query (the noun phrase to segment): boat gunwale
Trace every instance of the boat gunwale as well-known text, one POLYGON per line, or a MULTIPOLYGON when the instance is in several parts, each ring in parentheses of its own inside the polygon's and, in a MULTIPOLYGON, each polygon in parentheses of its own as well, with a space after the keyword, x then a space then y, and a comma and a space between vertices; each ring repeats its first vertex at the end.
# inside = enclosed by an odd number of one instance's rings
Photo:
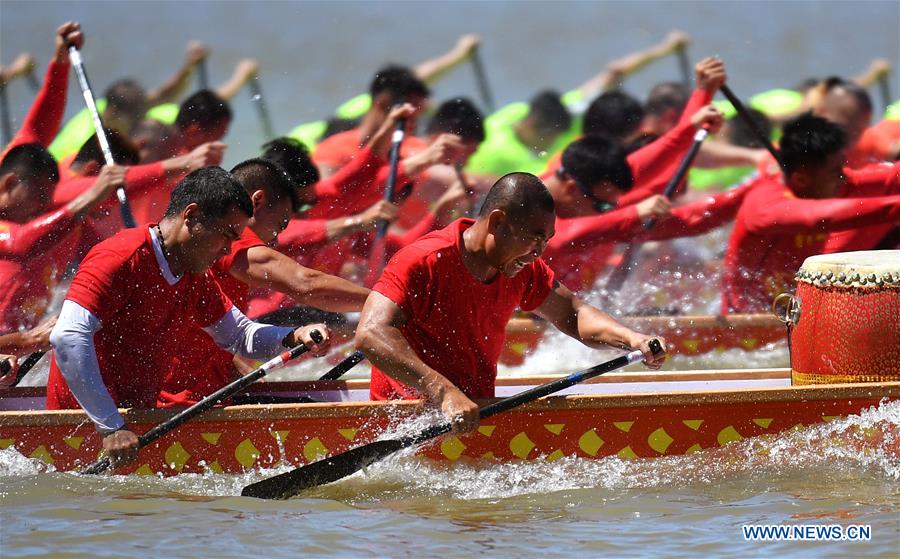
MULTIPOLYGON (((535 412, 561 410, 573 411, 630 408, 648 408, 738 404, 759 404, 835 400, 846 398, 872 400, 900 398, 900 382, 819 385, 667 392, 662 393, 594 394, 550 396, 517 408, 517 412, 535 412)), ((411 413, 422 405, 419 400, 408 401, 295 403, 281 404, 255 404, 215 408, 205 413, 199 421, 205 422, 261 420, 268 421, 291 419, 320 419, 350 417, 394 417, 398 413, 411 413)), ((81 410, 29 410, 25 411, 0 411, 0 427, 75 425, 89 421, 81 410)), ((122 410, 123 415, 130 424, 158 424, 178 412, 173 409, 155 409, 151 410, 122 410)), ((496 398, 480 402, 487 403, 500 400, 496 398)))

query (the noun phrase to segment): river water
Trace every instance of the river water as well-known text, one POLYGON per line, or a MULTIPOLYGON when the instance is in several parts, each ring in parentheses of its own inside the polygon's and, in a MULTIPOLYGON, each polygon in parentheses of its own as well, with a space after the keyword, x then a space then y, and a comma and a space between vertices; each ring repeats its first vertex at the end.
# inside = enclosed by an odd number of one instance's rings
MULTIPOLYGON (((241 487, 275 471, 242 475, 185 475, 164 479, 137 477, 85 477, 55 472, 9 449, 0 451, 0 554, 4 557, 245 557, 343 556, 454 557, 487 554, 499 556, 570 556, 897 557, 900 553, 900 404, 895 402, 853 417, 767 439, 750 440, 681 457, 634 461, 561 459, 555 462, 439 464, 408 456, 394 457, 361 474, 284 503, 238 498, 241 487), (742 524, 871 525, 870 542, 747 542, 741 533, 742 524)), ((742 97, 772 87, 793 85, 808 76, 858 74, 877 56, 900 68, 900 5, 896 2, 557 2, 126 2, 29 2, 4 0, 0 5, 0 63, 9 63, 18 51, 32 51, 43 68, 50 54, 53 28, 66 18, 81 21, 88 37, 83 56, 98 92, 120 76, 135 76, 149 87, 161 83, 180 62, 186 41, 200 38, 212 48, 209 69, 213 84, 224 80, 239 57, 252 56, 262 61, 261 81, 278 132, 327 116, 336 105, 365 89, 373 69, 386 62, 414 63, 446 50, 461 33, 476 32, 484 39, 482 54, 498 104, 523 99, 544 87, 571 88, 598 72, 609 59, 653 44, 676 26, 693 35, 692 58, 714 53, 726 59, 731 87, 742 97)), ((555 336, 522 366, 505 372, 517 374, 571 370, 604 360, 595 353, 555 336)), ((263 136, 248 93, 242 92, 233 100, 234 115, 225 167, 253 155, 263 136)), ((675 357, 672 368, 786 366, 786 347, 776 344, 749 354, 739 350, 697 358, 675 357)), ((663 59, 626 81, 626 89, 642 97, 655 81, 679 79, 675 59, 663 59)), ((478 99, 471 69, 463 65, 434 87, 437 101, 459 93, 478 99)), ((19 80, 8 87, 13 118, 19 123, 32 98, 26 83, 19 80)), ((682 308, 714 313, 715 301, 681 300, 682 308)), ((82 108, 72 80, 67 116, 82 108)), ((900 89, 895 73, 891 86, 895 96, 900 89)))

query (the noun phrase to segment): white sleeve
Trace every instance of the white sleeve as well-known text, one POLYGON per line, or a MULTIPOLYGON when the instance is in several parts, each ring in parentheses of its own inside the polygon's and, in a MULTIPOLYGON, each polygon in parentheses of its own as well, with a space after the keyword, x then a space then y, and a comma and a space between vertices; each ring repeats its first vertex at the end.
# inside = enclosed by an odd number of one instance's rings
POLYGON ((294 328, 275 326, 253 322, 233 305, 217 322, 203 329, 215 342, 220 348, 243 357, 260 360, 267 359, 284 350, 281 342, 289 334, 293 332, 294 328))
POLYGON ((94 334, 102 327, 99 319, 86 309, 72 301, 66 300, 63 304, 58 320, 51 333, 50 338, 57 365, 73 395, 100 432, 106 434, 122 428, 125 423, 107 389, 101 375, 94 345, 94 334))

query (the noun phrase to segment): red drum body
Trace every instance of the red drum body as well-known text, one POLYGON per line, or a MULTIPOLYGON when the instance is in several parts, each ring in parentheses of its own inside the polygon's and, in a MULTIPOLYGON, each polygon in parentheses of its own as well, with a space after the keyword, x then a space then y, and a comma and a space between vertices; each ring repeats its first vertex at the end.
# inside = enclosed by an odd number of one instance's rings
POLYGON ((797 292, 793 302, 791 345, 792 381, 794 385, 900 381, 900 251, 867 251, 813 256, 806 260, 797 275, 797 292))

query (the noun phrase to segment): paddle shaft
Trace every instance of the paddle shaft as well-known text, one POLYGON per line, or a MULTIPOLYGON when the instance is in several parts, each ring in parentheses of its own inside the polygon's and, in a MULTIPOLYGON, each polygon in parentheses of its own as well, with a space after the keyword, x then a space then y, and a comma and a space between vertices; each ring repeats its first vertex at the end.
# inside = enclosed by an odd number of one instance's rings
POLYGON ((197 75, 200 89, 205 90, 209 90, 209 81, 207 64, 205 57, 197 63, 197 75))
MULTIPOLYGON (((169 432, 175 429, 196 416, 210 409, 219 403, 239 392, 263 377, 272 370, 294 359, 307 352, 308 348, 304 345, 300 344, 268 361, 252 372, 229 384, 182 411, 143 434, 139 436, 138 448, 142 448, 169 432)), ((110 457, 104 457, 80 472, 84 474, 97 474, 102 472, 110 466, 110 457)), ((322 339, 318 331, 314 331, 311 337, 318 342, 322 339), (316 335, 320 336, 316 340, 316 335)))
MULTIPOLYGON (((670 199, 684 178, 696 157, 703 142, 709 134, 708 128, 704 126, 697 131, 692 144, 665 188, 663 195, 670 199)), ((620 290, 631 270, 638 243, 630 243, 622 256, 622 261, 616 269, 611 273, 606 285, 607 296, 620 290)), ((656 225, 656 219, 651 219, 643 224, 645 230, 650 230, 656 225)))
POLYGON ((2 140, 4 145, 9 144, 12 140, 12 124, 7 90, 5 84, 0 84, 0 124, 2 124, 2 140))
MULTIPOLYGON (((389 156, 389 172, 385 188, 384 197, 385 201, 392 203, 393 201, 396 184, 400 154, 400 151, 405 135, 406 118, 400 118, 396 123, 392 137, 392 141, 389 156)), ((378 227, 376 235, 377 239, 382 239, 385 235, 389 226, 389 222, 385 220, 378 222, 378 227)))
POLYGON ((687 47, 683 46, 676 51, 683 84, 688 87, 690 87, 692 82, 691 77, 691 71, 689 57, 687 51, 687 47))
MULTIPOLYGON (((114 160, 94 98, 86 73, 79 50, 74 45, 70 45, 68 50, 71 63, 74 69, 87 107, 89 111, 106 164, 110 166, 115 164, 114 160)), ((136 227, 136 222, 134 218, 123 187, 116 188, 116 195, 118 199, 122 221, 127 228, 136 227)))
POLYGON ((783 169, 783 163, 779 153, 769 139, 757 125, 742 102, 731 90, 725 83, 720 88, 720 90, 726 98, 734 107, 738 114, 744 121, 757 138, 766 148, 783 169))
POLYGON ((272 140, 275 136, 274 129, 264 96, 263 96, 258 76, 257 76, 248 81, 252 99, 255 103, 260 120, 267 140, 272 140))
MULTIPOLYGON (((485 419, 565 389, 590 379, 641 360, 643 359, 643 353, 637 349, 625 355, 583 371, 573 373, 561 379, 538 386, 484 407, 479 412, 480 419, 485 419)), ((418 434, 399 439, 403 447, 416 445, 450 432, 453 428, 450 423, 439 424, 424 430, 418 434)), ((654 354, 661 352, 661 347, 658 342, 654 340, 659 348, 654 354)))
POLYGON ((320 377, 318 381, 325 381, 336 380, 356 365, 365 359, 365 355, 360 351, 355 351, 340 363, 320 377))
POLYGON ((471 53, 471 63, 474 71, 479 92, 487 110, 491 113, 495 112, 495 105, 492 93, 489 86, 483 64, 481 58, 479 49, 477 48, 471 53))
POLYGON ((878 80, 879 88, 885 111, 890 106, 892 102, 892 98, 890 88, 890 79, 889 73, 883 73, 878 80))

